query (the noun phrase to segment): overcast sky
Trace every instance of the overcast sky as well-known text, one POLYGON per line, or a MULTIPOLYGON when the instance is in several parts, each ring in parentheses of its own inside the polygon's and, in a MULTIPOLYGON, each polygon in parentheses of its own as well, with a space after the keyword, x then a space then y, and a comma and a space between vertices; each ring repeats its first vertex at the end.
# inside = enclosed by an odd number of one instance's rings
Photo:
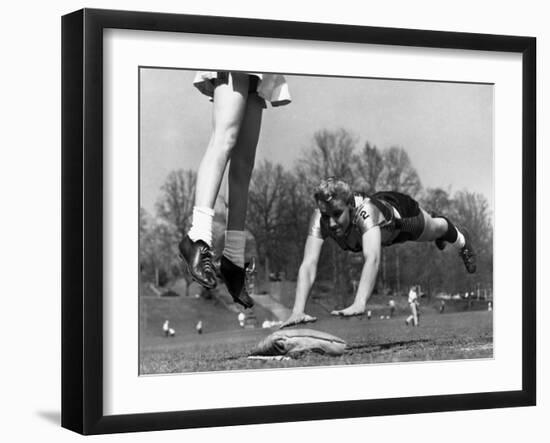
MULTIPOLYGON (((257 154, 257 164, 266 159, 291 167, 304 149, 311 147, 313 134, 320 129, 346 129, 358 138, 358 148, 368 141, 381 149, 396 145, 405 148, 425 187, 441 187, 455 191, 465 189, 483 194, 493 211, 493 86, 487 85, 349 78, 286 76, 293 101, 288 106, 265 109, 257 154)), ((196 169, 207 144, 211 128, 211 102, 192 85, 194 71, 155 69, 141 69, 141 206, 153 213, 160 188, 169 172, 175 169, 196 169)))

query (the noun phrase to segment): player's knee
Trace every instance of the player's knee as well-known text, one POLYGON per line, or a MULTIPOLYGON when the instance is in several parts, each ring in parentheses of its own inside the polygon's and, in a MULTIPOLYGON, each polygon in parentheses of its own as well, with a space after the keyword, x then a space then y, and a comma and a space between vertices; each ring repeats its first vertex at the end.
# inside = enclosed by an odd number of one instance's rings
POLYGON ((439 214, 431 213, 429 219, 428 217, 427 223, 429 223, 431 230, 436 237, 437 238, 444 235, 448 230, 450 225, 447 218, 439 214))
POLYGON ((438 238, 444 235, 445 235, 449 228, 449 224, 447 222, 444 218, 436 218, 438 219, 434 219, 433 229, 435 237, 438 238))
POLYGON ((237 142, 238 135, 239 129, 237 125, 235 125, 222 129, 218 129, 214 132, 214 136, 213 145, 216 151, 228 158, 233 150, 237 142))

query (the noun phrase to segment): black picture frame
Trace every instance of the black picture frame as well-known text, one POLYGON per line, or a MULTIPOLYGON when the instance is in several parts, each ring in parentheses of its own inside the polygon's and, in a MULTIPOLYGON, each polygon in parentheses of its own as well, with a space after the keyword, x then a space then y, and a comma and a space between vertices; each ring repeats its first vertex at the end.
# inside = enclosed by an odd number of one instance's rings
POLYGON ((82 434, 96 434, 311 420, 525 406, 536 405, 536 38, 526 37, 309 23, 141 12, 83 9, 62 17, 62 426, 82 434), (287 404, 251 407, 106 416, 103 411, 103 270, 103 73, 103 31, 108 28, 292 39, 435 48, 446 48, 517 53, 522 54, 522 159, 523 163, 522 252, 522 389, 513 391, 299 404, 287 404))

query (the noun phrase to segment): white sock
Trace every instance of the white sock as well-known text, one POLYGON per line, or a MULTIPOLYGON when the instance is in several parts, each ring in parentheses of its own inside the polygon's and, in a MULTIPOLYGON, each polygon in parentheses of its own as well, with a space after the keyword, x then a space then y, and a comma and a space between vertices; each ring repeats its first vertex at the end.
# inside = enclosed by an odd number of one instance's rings
POLYGON ((195 206, 193 209, 192 224, 191 228, 188 233, 189 238, 194 242, 201 240, 208 244, 212 248, 212 223, 214 214, 214 210, 212 208, 195 206))
POLYGON ((463 248, 465 244, 465 239, 463 234, 455 227, 455 228, 457 232, 457 239, 453 244, 452 242, 452 246, 459 250, 463 248))
POLYGON ((236 231, 230 230, 225 232, 225 244, 223 252, 224 256, 236 265, 244 269, 244 260, 246 236, 244 231, 236 231))

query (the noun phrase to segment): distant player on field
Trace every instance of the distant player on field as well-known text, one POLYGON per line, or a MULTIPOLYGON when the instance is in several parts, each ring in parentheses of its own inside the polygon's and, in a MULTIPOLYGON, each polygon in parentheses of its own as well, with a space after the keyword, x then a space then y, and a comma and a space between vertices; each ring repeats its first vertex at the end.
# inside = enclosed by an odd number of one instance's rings
POLYGON ((305 305, 316 276, 317 266, 323 243, 328 238, 332 238, 342 249, 363 253, 364 263, 353 304, 344 309, 332 311, 332 315, 350 316, 363 314, 366 309, 366 304, 373 291, 379 267, 382 247, 407 241, 426 242, 434 241, 439 250, 444 249, 447 243, 457 250, 468 273, 476 272, 476 256, 466 231, 457 229, 451 221, 442 215, 429 214, 410 196, 396 192, 379 192, 369 196, 359 193, 354 193, 346 182, 333 177, 323 181, 316 189, 314 195, 317 205, 311 219, 302 262, 299 271, 294 307, 290 316, 280 327, 315 321, 317 319, 305 313, 305 305))
POLYGON ((419 319, 419 314, 418 310, 419 308, 418 293, 415 286, 411 286, 408 296, 408 302, 411 310, 411 314, 406 320, 406 324, 408 325, 412 323, 413 326, 418 326, 419 322, 418 317, 419 319))
POLYGON ((392 318, 395 312, 396 307, 395 302, 393 299, 391 299, 388 304, 389 306, 389 317, 392 318))
POLYGON ((203 330, 203 324, 202 320, 199 320, 197 323, 195 328, 197 332, 199 335, 202 334, 203 330))
POLYGON ((246 317, 244 313, 243 312, 239 312, 238 317, 239 326, 244 329, 246 317))

